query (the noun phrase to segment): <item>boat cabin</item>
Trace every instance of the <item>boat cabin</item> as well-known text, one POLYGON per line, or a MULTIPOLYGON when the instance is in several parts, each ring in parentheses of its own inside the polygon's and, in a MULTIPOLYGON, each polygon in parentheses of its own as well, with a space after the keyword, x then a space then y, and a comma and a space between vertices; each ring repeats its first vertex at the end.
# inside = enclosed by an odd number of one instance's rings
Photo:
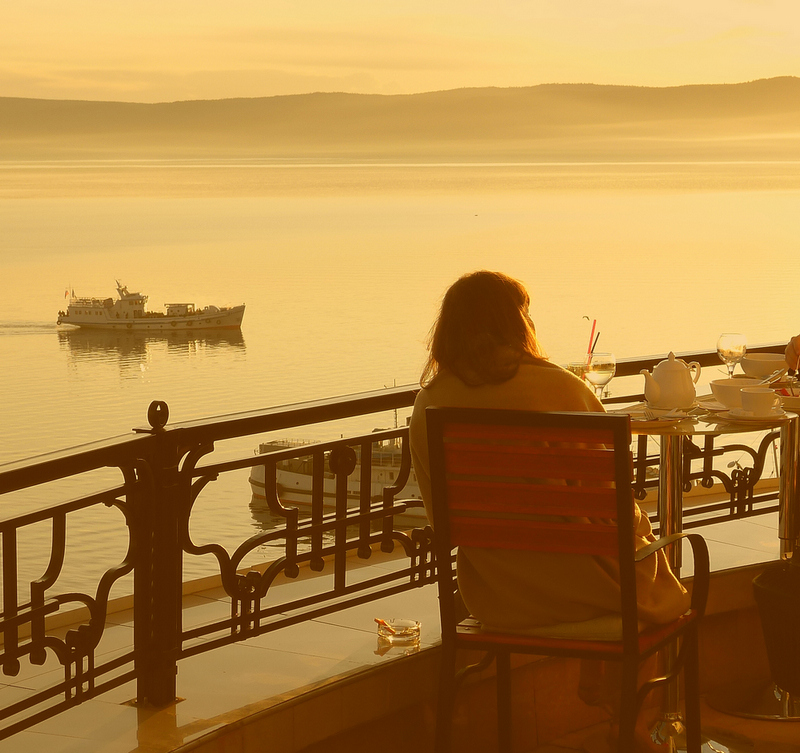
POLYGON ((193 303, 165 303, 166 311, 167 317, 195 315, 195 307, 193 303))

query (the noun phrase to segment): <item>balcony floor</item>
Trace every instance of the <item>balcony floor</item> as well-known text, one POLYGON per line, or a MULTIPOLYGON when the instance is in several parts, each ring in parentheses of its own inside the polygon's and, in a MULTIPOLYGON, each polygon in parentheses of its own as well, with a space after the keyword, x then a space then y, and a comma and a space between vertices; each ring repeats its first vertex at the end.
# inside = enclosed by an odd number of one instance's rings
MULTIPOLYGON (((0 753, 165 753, 188 745, 187 750, 220 751, 266 750, 276 753, 316 750, 323 740, 335 739, 337 732, 353 729, 393 706, 399 693, 408 694, 410 685, 402 680, 407 667, 436 653, 424 650, 437 644, 440 630, 435 586, 392 596, 184 660, 179 664, 178 691, 181 701, 163 710, 137 709, 132 702, 136 688, 131 682, 0 743, 0 753), (411 617, 422 621, 421 650, 416 655, 398 647, 383 652, 376 635, 374 617, 411 617), (344 688, 338 700, 315 695, 335 678, 367 676, 369 667, 393 667, 393 681, 376 680, 368 702, 344 688), (281 705, 282 711, 273 715, 269 743, 258 743, 258 728, 241 721, 281 705), (215 743, 203 744, 203 737, 230 724, 233 731, 215 743), (310 699, 302 704, 291 703, 301 696, 310 699)), ((775 560, 779 557, 775 515, 719 525, 701 531, 707 538, 715 571, 775 560)), ((749 750, 776 753, 800 750, 800 724, 747 720, 705 708, 703 726, 754 741, 749 750)), ((194 593, 185 598, 185 625, 200 624, 227 614, 229 607, 220 588, 194 593)), ((5 701, 46 684, 53 667, 46 665, 3 680, 0 691, 5 701)), ((110 653, 130 644, 132 632, 132 612, 111 614, 103 648, 110 653)), ((539 753, 580 750, 587 736, 595 736, 600 728, 590 728, 534 749, 539 753)), ((391 560, 369 561, 365 569, 398 567, 391 560)), ((337 745, 325 742, 324 750, 335 753, 337 745)), ((296 589, 303 581, 278 587, 296 589)), ((361 749, 351 743, 347 749, 353 753, 361 749)))

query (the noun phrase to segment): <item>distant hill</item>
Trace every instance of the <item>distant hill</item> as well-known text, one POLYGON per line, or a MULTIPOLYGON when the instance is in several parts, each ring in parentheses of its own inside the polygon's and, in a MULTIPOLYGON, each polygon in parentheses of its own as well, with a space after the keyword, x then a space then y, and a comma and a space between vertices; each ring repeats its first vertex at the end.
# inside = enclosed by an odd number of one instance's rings
POLYGON ((393 96, 334 93, 152 104, 0 98, 0 160, 110 158, 227 158, 433 159, 588 160, 615 159, 800 159, 800 78, 784 77, 729 85, 701 85, 659 88, 581 84, 557 84, 518 88, 479 88, 393 96))

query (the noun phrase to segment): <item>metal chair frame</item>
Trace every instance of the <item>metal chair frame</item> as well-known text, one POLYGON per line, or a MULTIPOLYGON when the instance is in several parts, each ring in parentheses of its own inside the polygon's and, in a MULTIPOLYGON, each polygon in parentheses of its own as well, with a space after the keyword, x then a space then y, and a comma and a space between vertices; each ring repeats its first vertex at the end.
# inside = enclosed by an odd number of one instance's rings
POLYGON ((633 751, 634 727, 642 702, 650 691, 672 681, 684 669, 687 752, 701 752, 698 652, 698 627, 705 609, 709 576, 708 550, 700 534, 674 534, 635 551, 630 422, 628 417, 608 414, 427 407, 426 416, 432 490, 432 509, 442 630, 442 651, 435 746, 438 753, 449 751, 456 687, 468 672, 483 669, 496 659, 499 751, 511 751, 511 653, 519 653, 621 662, 622 668, 619 751, 633 751), (591 554, 615 557, 619 560, 622 640, 561 639, 485 631, 475 619, 457 619, 457 584, 452 552, 457 546, 591 554), (690 610, 672 623, 639 629, 635 564, 684 537, 692 544, 695 570, 690 610), (638 670, 643 660, 679 638, 682 645, 672 666, 664 676, 651 679, 638 688, 638 670), (488 651, 483 661, 456 671, 456 649, 488 651))

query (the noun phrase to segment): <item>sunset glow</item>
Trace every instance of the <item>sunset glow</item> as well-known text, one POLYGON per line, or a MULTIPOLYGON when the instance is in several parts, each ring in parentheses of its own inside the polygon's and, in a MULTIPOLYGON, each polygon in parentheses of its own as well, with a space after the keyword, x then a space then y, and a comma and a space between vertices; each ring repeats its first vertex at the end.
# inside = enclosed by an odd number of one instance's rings
POLYGON ((45 0, 8 5, 0 32, 0 96, 153 102, 335 91, 390 94, 485 86, 527 86, 543 83, 581 82, 659 86, 699 83, 731 83, 800 73, 800 8, 794 0, 711 0, 702 3, 619 0, 603 3, 575 0, 551 3, 514 0, 493 4, 471 0, 431 2, 378 3, 356 0, 345 3, 236 0, 226 3, 142 0, 132 4, 83 0, 67 3, 45 0))

